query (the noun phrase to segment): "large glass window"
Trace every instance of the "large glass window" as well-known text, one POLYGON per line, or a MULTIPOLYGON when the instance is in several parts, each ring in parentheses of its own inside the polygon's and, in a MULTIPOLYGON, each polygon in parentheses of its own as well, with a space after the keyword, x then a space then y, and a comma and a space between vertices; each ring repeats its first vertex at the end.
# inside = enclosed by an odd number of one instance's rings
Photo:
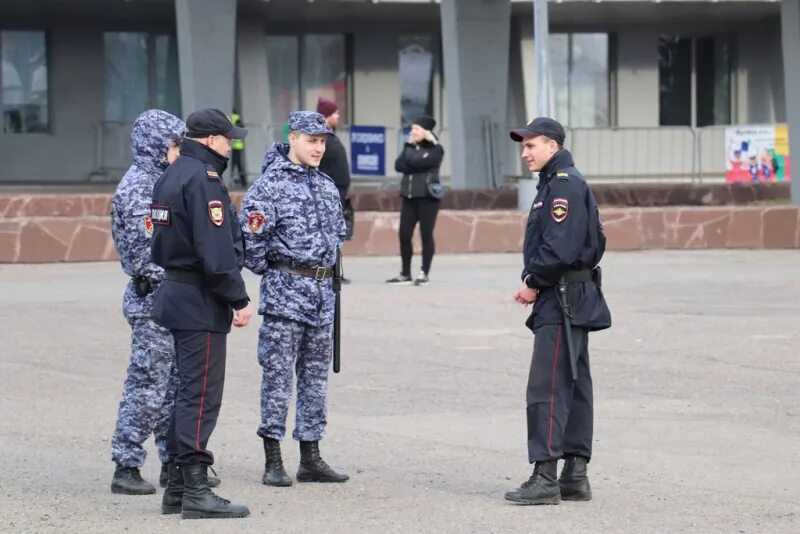
POLYGON ((673 125, 704 126, 731 123, 731 74, 730 41, 727 37, 701 37, 661 36, 659 44, 660 108, 660 125, 673 125), (696 80, 693 88, 693 71, 696 80), (695 112, 692 117, 693 99, 695 112))
POLYGON ((551 71, 555 116, 561 122, 572 127, 597 127, 608 126, 610 122, 609 105, 609 38, 607 34, 597 33, 577 33, 575 34, 554 34, 550 35, 551 61, 551 71))
POLYGON ((0 54, 2 58, 2 70, 0 77, 2 86, 3 133, 40 133, 48 131, 49 125, 47 56, 45 33, 37 31, 1 31, 0 36, 0 54))
POLYGON ((401 100, 401 123, 403 128, 409 127, 412 121, 422 115, 433 115, 433 90, 434 56, 431 36, 408 36, 400 39, 398 56, 401 100))
POLYGON ((104 34, 105 58, 105 117, 107 121, 132 122, 141 113, 150 108, 159 108, 177 115, 181 115, 177 44, 174 36, 129 32, 109 32, 104 34))
POLYGON ((349 122, 348 98, 346 37, 340 34, 308 34, 300 36, 291 35, 275 36, 267 36, 266 43, 270 102, 273 120, 277 122, 284 122, 291 111, 299 109, 315 109, 318 97, 322 96, 334 101, 338 104, 343 124, 349 122))

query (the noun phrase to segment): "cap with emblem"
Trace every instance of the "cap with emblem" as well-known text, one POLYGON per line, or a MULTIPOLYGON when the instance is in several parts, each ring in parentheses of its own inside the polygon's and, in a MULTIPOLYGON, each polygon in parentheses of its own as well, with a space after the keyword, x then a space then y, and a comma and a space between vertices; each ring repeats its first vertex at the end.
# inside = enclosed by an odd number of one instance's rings
POLYGON ((186 124, 186 135, 189 137, 201 138, 213 135, 221 135, 233 139, 244 139, 248 133, 247 129, 235 126, 231 121, 222 111, 212 108, 207 108, 191 113, 187 119, 186 124))
POLYGON ((312 111, 295 111, 290 113, 288 123, 290 131, 298 131, 310 135, 324 135, 334 133, 326 125, 325 116, 319 113, 312 111))
POLYGON ((545 136, 555 141, 560 145, 563 145, 565 140, 565 131, 562 125, 557 121, 548 117, 537 117, 530 122, 525 126, 510 131, 510 136, 513 141, 520 142, 525 138, 540 135, 545 136))

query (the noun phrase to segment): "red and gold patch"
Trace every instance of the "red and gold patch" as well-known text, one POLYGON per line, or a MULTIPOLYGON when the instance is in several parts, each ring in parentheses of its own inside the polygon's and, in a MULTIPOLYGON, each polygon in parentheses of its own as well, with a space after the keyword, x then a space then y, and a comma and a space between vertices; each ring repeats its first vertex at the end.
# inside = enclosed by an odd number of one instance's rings
POLYGON ((224 222, 224 211, 223 202, 216 200, 208 202, 208 209, 209 217, 212 223, 213 224, 218 227, 222 226, 224 222))
POLYGON ((266 218, 263 212, 257 210, 249 213, 248 220, 248 227, 251 233, 260 233, 262 230, 266 220, 266 218))
POLYGON ((147 234, 152 235, 154 230, 154 228, 152 220, 150 215, 149 214, 144 216, 144 228, 147 233, 147 234))
POLYGON ((551 215, 553 219, 556 223, 560 223, 564 221, 567 217, 568 213, 568 199, 557 198, 553 200, 551 211, 551 215))

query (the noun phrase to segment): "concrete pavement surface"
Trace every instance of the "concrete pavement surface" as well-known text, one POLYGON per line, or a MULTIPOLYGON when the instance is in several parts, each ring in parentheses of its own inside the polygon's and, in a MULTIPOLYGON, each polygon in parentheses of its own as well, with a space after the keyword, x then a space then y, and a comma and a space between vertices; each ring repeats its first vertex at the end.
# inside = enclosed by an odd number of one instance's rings
MULTIPOLYGON (((343 373, 330 377, 329 433, 321 446, 324 458, 353 477, 344 485, 298 484, 282 490, 261 485, 264 452, 257 436, 260 369, 256 360, 257 323, 230 335, 225 393, 219 424, 210 442, 223 483, 218 494, 251 508, 248 519, 191 521, 159 514, 160 496, 111 495, 110 441, 128 358, 129 329, 120 312, 125 277, 116 263, 0 266, 0 532, 770 532, 800 532, 800 333, 800 253, 793 250, 609 253, 604 261, 605 290, 616 323, 611 330, 592 334, 590 343, 595 393, 595 450, 590 469, 594 501, 525 508, 505 502, 502 495, 531 475, 526 461, 525 390, 533 337, 523 325, 527 311, 510 299, 519 284, 520 255, 436 256, 429 287, 387 287, 382 281, 398 272, 398 258, 353 258, 345 263, 352 284, 344 287, 343 373)), ((155 483, 160 466, 151 440, 143 477, 155 483)), ((294 477, 299 455, 295 442, 284 441, 286 470, 294 477)), ((257 278, 247 274, 250 295, 257 298, 257 278)))

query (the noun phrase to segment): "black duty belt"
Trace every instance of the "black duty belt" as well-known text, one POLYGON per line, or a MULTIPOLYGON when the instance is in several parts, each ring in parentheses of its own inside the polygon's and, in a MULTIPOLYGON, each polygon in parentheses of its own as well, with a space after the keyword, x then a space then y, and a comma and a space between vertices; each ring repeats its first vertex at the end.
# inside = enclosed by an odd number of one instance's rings
POLYGON ((325 267, 316 267, 292 266, 284 263, 274 262, 270 262, 269 267, 276 270, 291 274, 312 278, 318 281, 334 277, 334 269, 325 267))
POLYGON ((193 284, 196 285, 204 285, 204 276, 200 273, 195 271, 179 270, 166 270, 165 274, 165 278, 169 280, 193 284))
POLYGON ((585 269, 583 270, 571 270, 566 272, 564 276, 566 283, 588 282, 592 280, 592 269, 585 269))

